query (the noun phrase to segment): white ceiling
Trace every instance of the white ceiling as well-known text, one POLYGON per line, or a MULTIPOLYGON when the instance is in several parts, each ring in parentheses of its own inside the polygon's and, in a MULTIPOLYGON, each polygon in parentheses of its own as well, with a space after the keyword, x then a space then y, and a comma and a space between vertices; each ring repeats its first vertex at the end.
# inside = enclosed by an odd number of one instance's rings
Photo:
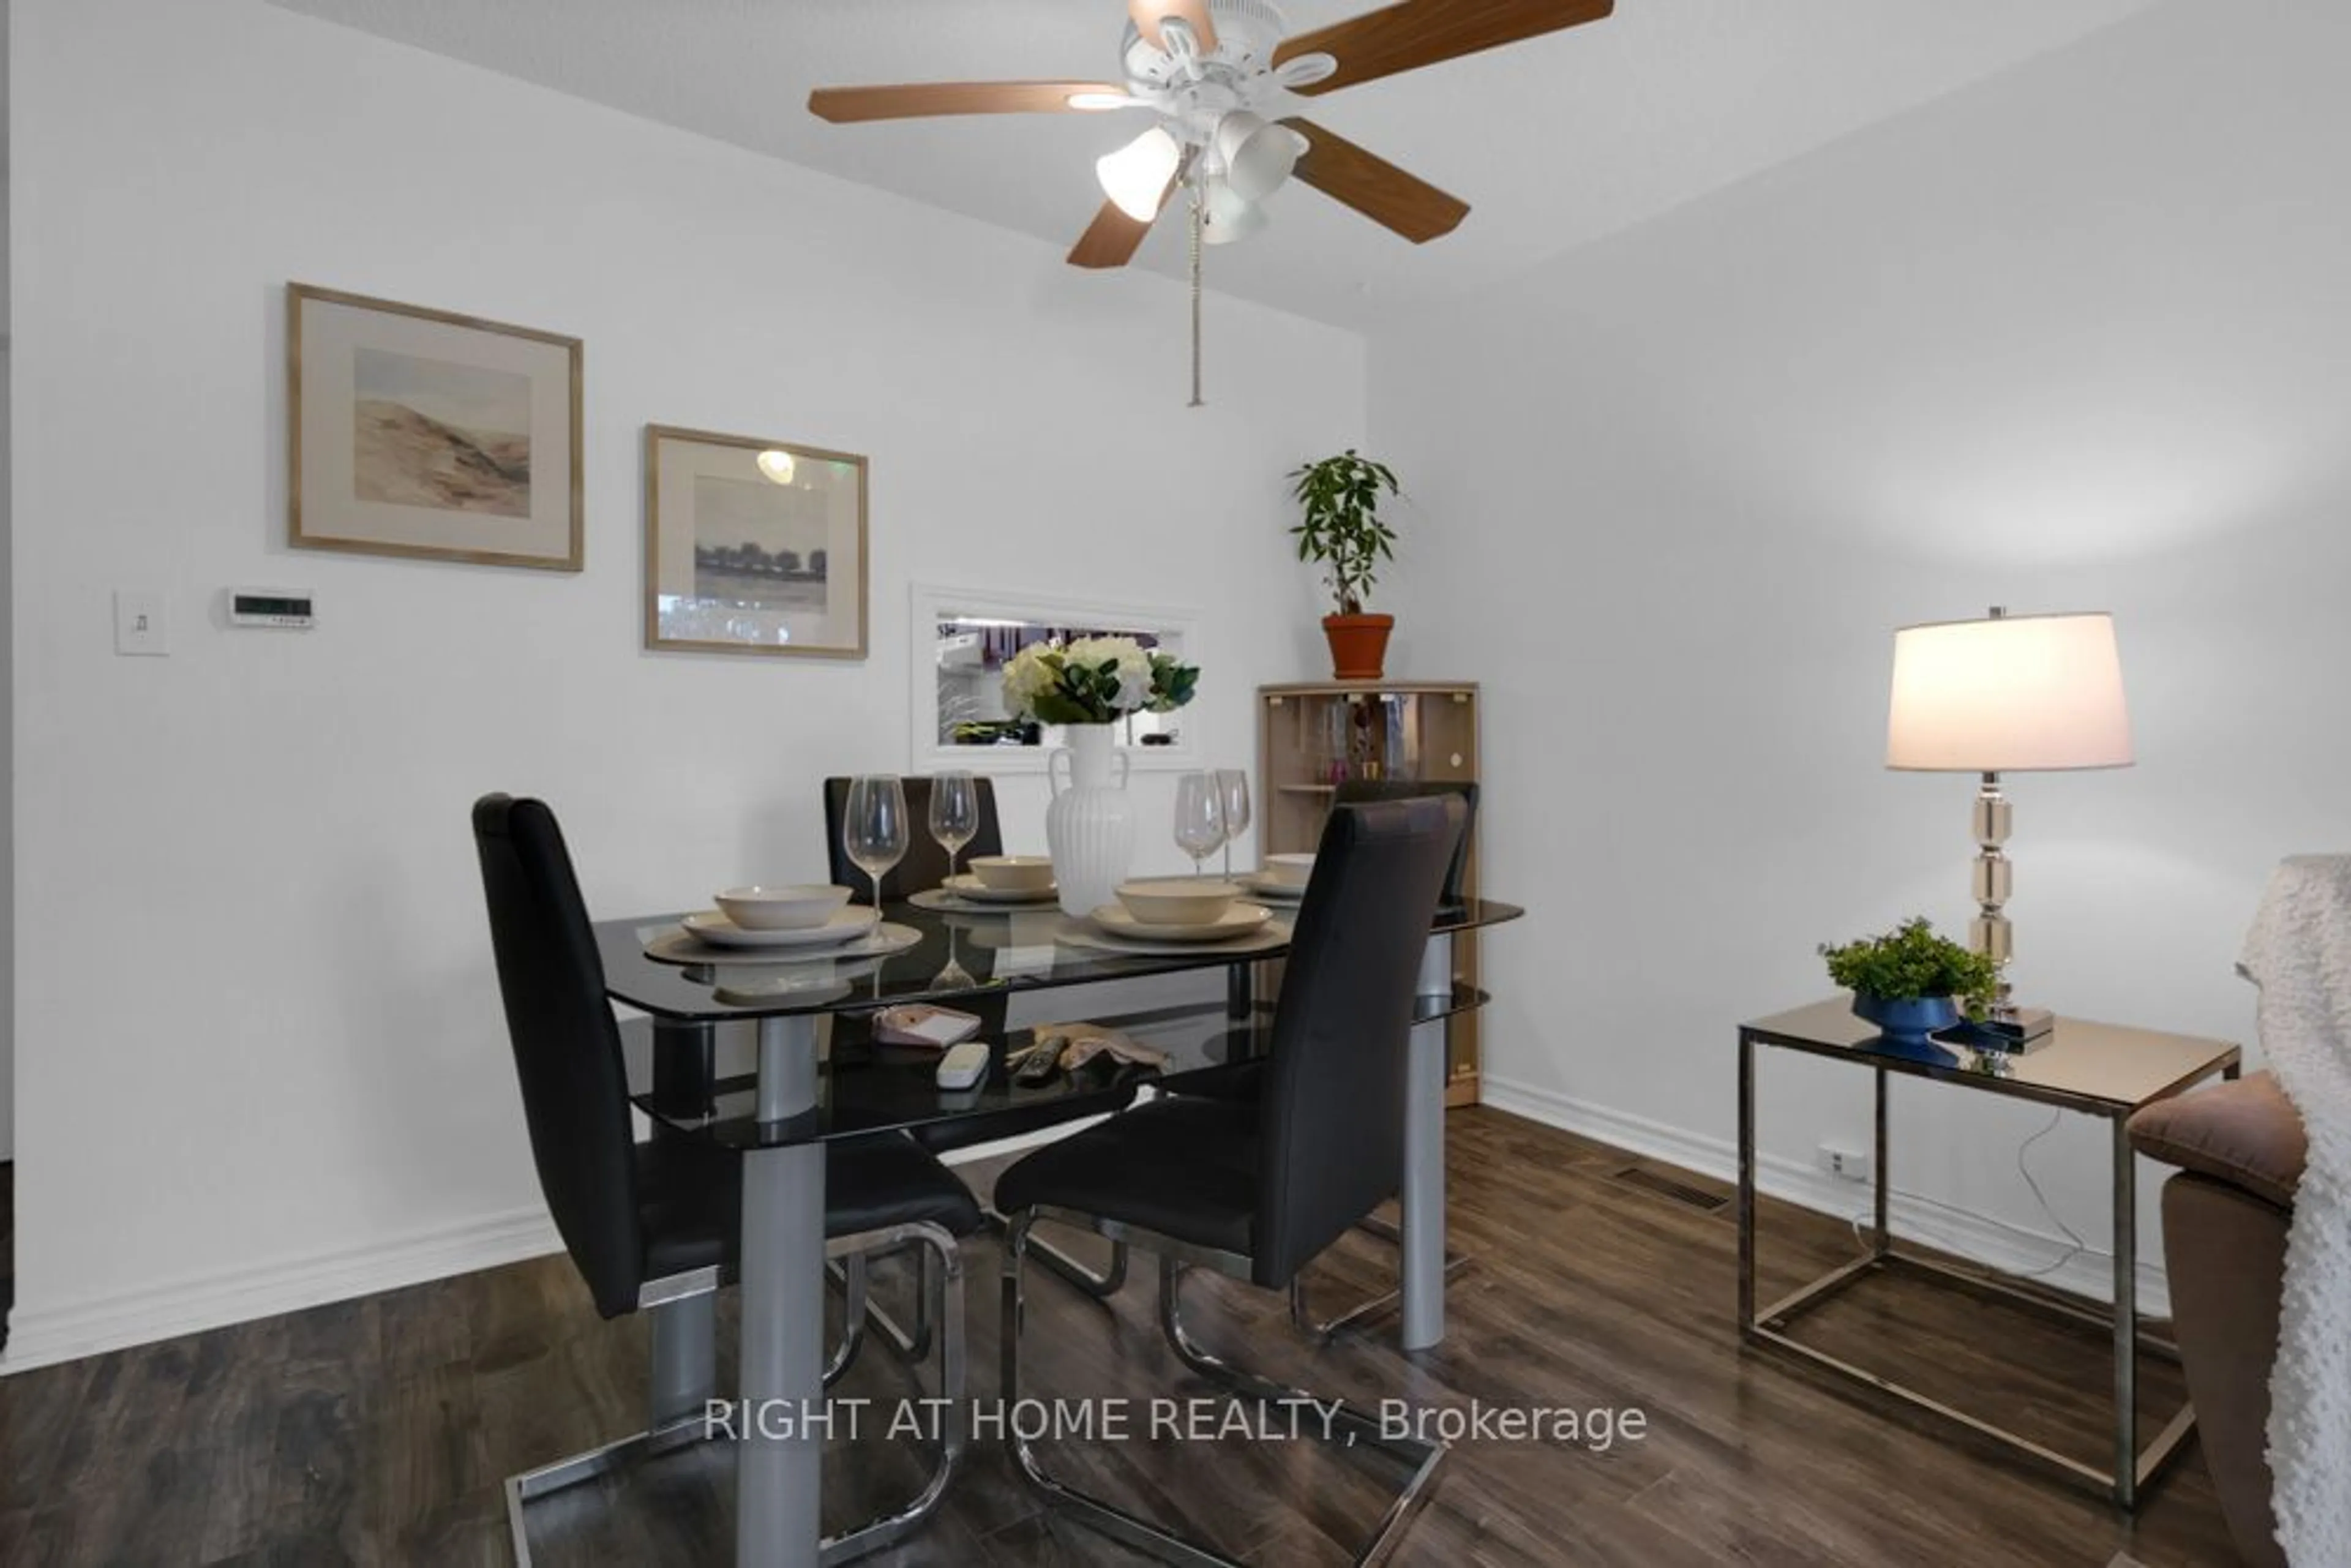
MULTIPOLYGON (((1314 119, 1471 203, 1472 214, 1454 235, 1415 247, 1302 186, 1278 194, 1260 236, 1208 253, 1211 287, 1352 327, 1493 282, 2146 9, 2147 0, 1622 0, 1610 20, 1332 94, 1307 106, 1314 119)), ((1116 0, 274 0, 288 9, 337 22, 1067 245, 1100 203, 1090 163, 1149 123, 1137 114, 1017 116, 831 127, 805 111, 812 86, 941 79, 1116 78, 1123 8, 1116 0)), ((1374 0, 1292 0, 1284 8, 1295 31, 1364 10, 1374 0)), ((1171 215, 1152 236, 1137 264, 1181 274, 1181 225, 1171 215)))

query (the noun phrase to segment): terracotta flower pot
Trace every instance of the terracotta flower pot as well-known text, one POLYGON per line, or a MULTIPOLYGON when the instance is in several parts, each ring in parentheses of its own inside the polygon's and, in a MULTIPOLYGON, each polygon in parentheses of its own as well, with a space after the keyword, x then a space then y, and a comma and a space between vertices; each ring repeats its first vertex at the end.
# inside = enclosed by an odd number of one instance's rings
POLYGON ((1383 677, 1385 649, 1395 622, 1392 616, 1384 614, 1335 614, 1324 616, 1322 622, 1332 654, 1335 680, 1375 680, 1383 677))

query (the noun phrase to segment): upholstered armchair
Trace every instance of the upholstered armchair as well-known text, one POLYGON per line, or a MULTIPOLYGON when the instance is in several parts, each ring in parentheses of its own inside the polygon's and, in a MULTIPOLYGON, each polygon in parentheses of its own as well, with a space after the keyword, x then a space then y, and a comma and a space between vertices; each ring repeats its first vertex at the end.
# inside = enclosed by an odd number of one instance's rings
POLYGON ((2286 1568, 2275 1539, 2265 1433, 2270 1408, 2269 1378, 2277 1343, 2286 1239, 2308 1148, 2301 1119, 2271 1075, 2264 1072, 2149 1106, 2132 1118, 2128 1134, 2140 1153, 2179 1168, 2163 1188, 2164 1244, 2176 1328, 2198 1420, 2200 1447, 2241 1556, 2251 1568, 2286 1568))

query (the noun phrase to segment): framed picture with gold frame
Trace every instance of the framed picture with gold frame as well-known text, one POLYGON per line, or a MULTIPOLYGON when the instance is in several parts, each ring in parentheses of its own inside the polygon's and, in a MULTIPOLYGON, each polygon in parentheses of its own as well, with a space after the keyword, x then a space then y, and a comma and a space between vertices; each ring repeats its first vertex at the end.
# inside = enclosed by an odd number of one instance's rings
POLYGON ((289 543, 295 547, 579 572, 583 565, 582 344, 575 338, 295 283, 287 286, 289 543))
POLYGON ((649 424, 645 450, 646 570, 645 638, 648 648, 862 660, 868 653, 869 589, 867 461, 863 456, 785 442, 649 424))

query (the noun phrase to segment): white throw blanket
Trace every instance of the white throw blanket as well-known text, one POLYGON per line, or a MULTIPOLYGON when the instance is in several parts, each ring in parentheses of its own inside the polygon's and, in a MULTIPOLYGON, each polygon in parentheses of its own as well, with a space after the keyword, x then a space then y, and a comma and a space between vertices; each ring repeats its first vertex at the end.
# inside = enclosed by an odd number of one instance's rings
POLYGON ((2279 1540, 2293 1568, 2337 1568, 2351 1563, 2351 855, 2294 857, 2283 862, 2274 874, 2240 959, 2240 970, 2261 988, 2258 1026, 2268 1065, 2304 1122, 2310 1146, 2287 1246, 2279 1345, 2272 1374, 2268 1448, 2279 1540))

